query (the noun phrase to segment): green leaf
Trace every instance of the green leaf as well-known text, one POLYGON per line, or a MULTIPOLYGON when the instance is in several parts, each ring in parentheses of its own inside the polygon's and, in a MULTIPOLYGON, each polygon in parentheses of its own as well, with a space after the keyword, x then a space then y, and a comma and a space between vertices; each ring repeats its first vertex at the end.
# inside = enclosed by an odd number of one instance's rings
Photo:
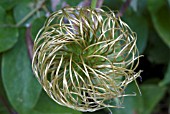
POLYGON ((29 25, 34 19, 43 15, 45 15, 45 12, 43 11, 35 11, 36 7, 38 7, 39 2, 38 1, 36 2, 27 2, 23 1, 19 3, 14 7, 14 8, 13 12, 15 20, 17 24, 26 25, 26 27, 28 23, 29 25))
POLYGON ((21 27, 19 39, 17 43, 14 48, 3 54, 2 59, 2 77, 5 90, 7 94, 9 100, 12 106, 21 114, 25 114, 26 111, 31 109, 35 106, 38 100, 41 90, 40 84, 38 82, 34 76, 31 69, 31 62, 28 56, 27 50, 25 42, 25 29, 22 29, 21 27))
POLYGON ((7 109, 7 105, 10 107, 8 103, 8 100, 5 94, 4 88, 2 82, 1 73, 0 76, 0 114, 9 114, 8 110, 7 109), (4 104, 5 103, 7 104, 4 104))
POLYGON ((75 110, 62 106, 56 103, 43 91, 37 104, 30 114, 60 114, 58 113, 63 114, 69 114, 67 113, 72 114, 80 114, 82 113, 75 110))
POLYGON ((150 12, 154 26, 159 35, 165 43, 166 44, 167 44, 170 49, 170 31, 169 33, 170 27, 170 11, 167 5, 168 4, 165 4, 164 0, 160 0, 163 1, 158 5, 155 4, 159 4, 155 1, 153 1, 149 3, 153 5, 148 5, 148 8, 150 12))
POLYGON ((154 108, 157 104, 162 98, 164 95, 166 91, 166 88, 164 87, 160 87, 156 85, 143 85, 141 88, 143 95, 142 93, 142 98, 144 102, 143 113, 140 114, 150 114, 153 110, 154 108))
POLYGON ((157 12, 166 2, 166 0, 148 0, 147 3, 148 8, 151 13, 151 14, 157 12))
MULTIPOLYGON (((8 11, 4 11, 6 10, 1 6, 0 7, 0 27, 9 27, 14 26, 14 22, 12 10, 8 11)), ((0 5, 1 5, 1 4, 0 3, 0 5)))
POLYGON ((0 52, 6 51, 7 50, 13 47, 16 42, 17 42, 18 38, 18 29, 16 28, 4 27, 0 27, 0 52))
POLYGON ((4 9, 0 6, 0 24, 3 24, 5 20, 5 17, 6 13, 4 9))
POLYGON ((126 15, 125 18, 126 23, 127 23, 134 32, 136 32, 137 36, 137 46, 140 53, 143 53, 144 49, 145 50, 148 38, 148 24, 146 18, 142 16, 139 16, 135 14, 130 14, 132 15, 126 15))
POLYGON ((20 0, 0 0, 0 4, 5 10, 9 10, 13 8, 17 3, 19 3, 20 0))
POLYGON ((168 66, 168 67, 163 80, 160 82, 160 86, 163 86, 167 84, 170 84, 170 60, 168 66))
POLYGON ((31 30, 32 39, 34 40, 38 32, 43 26, 45 22, 46 18, 45 17, 42 17, 38 18, 34 20, 33 19, 31 30))
MULTIPOLYGON (((121 106, 125 108, 109 108, 112 110, 113 114, 132 114, 137 111, 140 112, 142 112, 143 108, 143 102, 142 97, 138 94, 135 96, 130 96, 124 97, 123 102, 123 104, 121 106)), ((132 83, 128 85, 126 89, 126 94, 131 94, 131 95, 137 92, 138 92, 137 88, 135 84, 136 83, 132 83)))
POLYGON ((162 7, 156 14, 152 16, 153 21, 154 25, 154 26, 156 29, 158 33, 164 42, 170 47, 170 33, 169 29, 170 31, 170 25, 169 27, 170 23, 170 10, 168 8, 162 7))
MULTIPOLYGON (((138 0, 138 4, 137 2, 138 6, 138 12, 135 13, 140 13, 144 14, 148 13, 147 8, 147 1, 149 0, 138 0)), ((146 16, 146 15, 145 14, 145 16, 146 16)), ((149 17, 149 16, 148 15, 148 17, 149 17)))
MULTIPOLYGON (((13 11, 14 15, 14 16, 16 23, 20 22, 30 11, 31 13, 31 8, 28 3, 22 2, 18 4, 17 4, 14 9, 14 13, 13 11)), ((28 19, 27 22, 24 24, 28 23, 28 19)))
MULTIPOLYGON (((10 23, 11 25, 11 21, 13 25, 15 24, 12 22, 17 22, 17 23, 21 21, 21 20, 25 18, 25 16, 26 16, 39 5, 39 2, 34 0, 0 0, 0 5, 3 5, 0 7, 2 7, 6 10, 5 23, 9 24, 10 23), (10 8, 7 8, 8 7, 10 8), (16 19, 13 19, 14 18, 16 19)), ((38 11, 34 13, 29 17, 26 18, 28 19, 25 19, 24 23, 21 24, 29 24, 32 19, 39 16, 40 14, 41 16, 43 11, 38 11), (34 14, 36 15, 33 15, 34 14)))
POLYGON ((160 64, 167 64, 169 60, 170 56, 169 49, 167 45, 162 41, 155 31, 150 31, 149 38, 149 43, 147 48, 146 51, 147 58, 148 58, 150 62, 160 64))
MULTIPOLYGON (((151 114, 151 112, 152 112, 154 108, 160 100, 164 95, 166 91, 166 88, 164 87, 160 87, 156 85, 146 85, 142 84, 144 85, 140 86, 141 92, 142 92, 142 96, 139 95, 130 97, 130 96, 124 98, 124 102, 123 104, 125 108, 114 109, 114 108, 112 109, 110 108, 114 114, 131 114, 135 113, 140 114, 151 114)), ((127 89, 126 93, 129 93, 135 90, 135 85, 133 84, 129 84, 131 85, 127 87, 127 89)))

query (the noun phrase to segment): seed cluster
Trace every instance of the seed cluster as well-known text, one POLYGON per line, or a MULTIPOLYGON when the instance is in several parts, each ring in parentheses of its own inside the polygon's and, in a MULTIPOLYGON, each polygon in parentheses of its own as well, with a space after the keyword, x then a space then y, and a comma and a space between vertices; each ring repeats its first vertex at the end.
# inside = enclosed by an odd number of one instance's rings
POLYGON ((33 56, 32 67, 35 74, 39 82, 40 82, 44 89, 51 98, 59 104, 81 111, 95 111, 107 107, 120 107, 108 101, 116 102, 124 96, 126 95, 124 91, 127 85, 138 77, 140 76, 140 72, 134 72, 139 62, 139 56, 136 44, 137 39, 135 33, 131 30, 129 26, 118 17, 116 17, 114 12, 111 11, 107 12, 99 8, 94 9, 86 8, 80 8, 76 7, 72 8, 68 7, 53 13, 46 21, 43 27, 38 33, 34 42, 33 56))

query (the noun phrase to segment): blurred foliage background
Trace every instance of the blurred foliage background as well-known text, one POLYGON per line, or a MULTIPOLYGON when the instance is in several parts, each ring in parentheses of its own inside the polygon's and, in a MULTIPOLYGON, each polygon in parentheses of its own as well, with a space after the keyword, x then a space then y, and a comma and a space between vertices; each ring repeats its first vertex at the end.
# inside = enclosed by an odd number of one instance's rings
MULTIPOLYGON (((65 6, 85 6, 91 1, 89 0, 21 0, 0 0, 0 72, 0 114, 79 114, 83 113, 59 105, 50 99, 42 89, 40 85, 34 76, 31 69, 31 59, 32 55, 31 52, 34 39, 38 31, 42 26, 45 20, 52 12, 60 9, 65 6)), ((120 11, 120 15, 125 22, 137 33, 138 39, 137 44, 140 54, 145 55, 140 60, 140 65, 136 70, 142 69, 143 73, 141 74, 142 78, 137 80, 141 89, 142 95, 140 95, 134 83, 130 84, 125 92, 130 94, 134 92, 137 94, 136 97, 125 97, 122 105, 126 108, 116 109, 104 109, 91 113, 87 112, 83 114, 109 114, 111 110, 113 114, 170 114, 170 42, 170 0, 98 0, 98 2, 102 2, 103 5, 108 7, 113 10, 120 11)), ((107 8, 103 7, 103 9, 107 10, 107 8)))

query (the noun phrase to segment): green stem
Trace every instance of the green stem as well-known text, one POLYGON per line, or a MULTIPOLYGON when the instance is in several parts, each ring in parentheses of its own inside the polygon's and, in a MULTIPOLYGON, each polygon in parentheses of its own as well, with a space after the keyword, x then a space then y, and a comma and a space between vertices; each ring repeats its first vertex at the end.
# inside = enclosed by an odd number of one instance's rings
POLYGON ((91 8, 94 9, 96 8, 97 0, 92 0, 91 3, 91 8))
POLYGON ((34 14, 38 9, 37 8, 35 9, 26 15, 22 20, 18 22, 16 26, 18 27, 22 24, 34 14))
POLYGON ((20 21, 15 25, 18 27, 22 24, 28 19, 37 11, 40 9, 45 1, 46 0, 43 0, 38 7, 37 7, 29 13, 20 21))

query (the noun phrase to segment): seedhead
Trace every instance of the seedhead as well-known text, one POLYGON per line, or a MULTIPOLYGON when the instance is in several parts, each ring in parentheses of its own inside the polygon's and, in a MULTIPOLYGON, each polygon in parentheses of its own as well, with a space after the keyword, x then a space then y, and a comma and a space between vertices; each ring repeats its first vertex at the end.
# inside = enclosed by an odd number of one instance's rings
POLYGON ((114 12, 111 11, 107 12, 99 8, 94 9, 88 8, 80 8, 76 7, 72 8, 68 7, 70 8, 65 8, 53 13, 46 21, 44 25, 39 32, 36 37, 34 44, 32 67, 36 77, 41 84, 44 89, 51 98, 59 104, 81 111, 95 111, 107 107, 111 107, 118 108, 121 107, 113 103, 113 102, 126 96, 125 91, 126 86, 140 76, 140 72, 134 72, 139 62, 139 55, 136 44, 136 34, 131 30, 129 26, 118 17, 116 17, 114 12))

